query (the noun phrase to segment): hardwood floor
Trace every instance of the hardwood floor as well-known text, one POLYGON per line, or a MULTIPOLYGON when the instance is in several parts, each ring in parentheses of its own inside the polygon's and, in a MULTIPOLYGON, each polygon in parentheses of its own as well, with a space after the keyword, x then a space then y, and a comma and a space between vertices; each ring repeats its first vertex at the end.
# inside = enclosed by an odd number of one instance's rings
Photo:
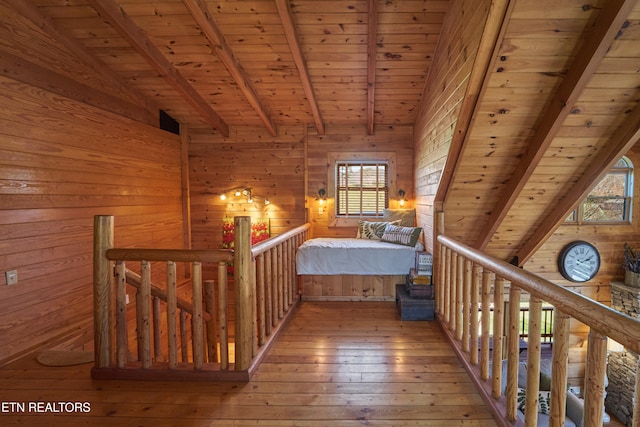
POLYGON ((393 302, 352 303, 302 302, 293 318, 283 331, 250 383, 180 383, 97 381, 90 378, 90 365, 52 368, 39 365, 34 355, 0 368, 0 425, 119 426, 318 426, 495 426, 494 422, 436 322, 401 322, 393 302), (87 412, 66 413, 64 402, 87 403, 87 412), (60 413, 35 412, 41 410, 64 410, 60 413))

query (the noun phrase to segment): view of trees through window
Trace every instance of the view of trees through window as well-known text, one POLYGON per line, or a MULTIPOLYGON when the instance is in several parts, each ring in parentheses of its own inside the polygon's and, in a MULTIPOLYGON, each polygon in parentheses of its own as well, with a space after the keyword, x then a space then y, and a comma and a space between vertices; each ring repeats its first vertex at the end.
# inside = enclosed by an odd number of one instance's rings
POLYGON ((570 223, 617 222, 629 222, 631 213, 632 178, 633 164, 625 157, 618 161, 612 169, 596 186, 577 210, 572 212, 564 222, 570 223))

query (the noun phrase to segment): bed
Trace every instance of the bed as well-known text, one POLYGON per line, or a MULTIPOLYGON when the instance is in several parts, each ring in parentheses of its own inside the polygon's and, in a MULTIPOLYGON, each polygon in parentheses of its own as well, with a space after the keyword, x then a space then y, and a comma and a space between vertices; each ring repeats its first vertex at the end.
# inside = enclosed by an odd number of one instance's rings
MULTIPOLYGON (((390 212, 388 218, 391 220, 377 222, 359 221, 358 232, 355 238, 316 238, 308 240, 299 247, 296 253, 296 267, 303 300, 340 301, 384 300, 395 301, 395 285, 405 282, 410 269, 415 266, 415 252, 425 249, 419 239, 421 228, 401 225, 403 220, 394 220, 390 212)), ((404 224, 414 221, 413 217, 404 220, 404 224)))

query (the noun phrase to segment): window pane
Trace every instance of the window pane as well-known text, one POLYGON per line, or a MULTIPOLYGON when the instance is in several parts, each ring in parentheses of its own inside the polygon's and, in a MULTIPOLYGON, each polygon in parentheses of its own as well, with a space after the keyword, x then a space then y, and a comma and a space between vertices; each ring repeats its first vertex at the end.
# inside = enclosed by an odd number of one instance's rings
POLYGON ((337 201, 336 206, 338 215, 382 215, 384 208, 388 207, 388 173, 386 164, 349 164, 343 163, 337 165, 336 178, 337 185, 336 192, 336 197, 337 201))
POLYGON ((625 221, 626 203, 626 198, 622 197, 595 197, 589 196, 583 206, 583 221, 588 222, 625 221))
POLYGON ((613 196, 624 197, 626 194, 627 173, 621 173, 611 172, 606 175, 598 184, 590 194, 590 196, 602 197, 605 196, 613 196))

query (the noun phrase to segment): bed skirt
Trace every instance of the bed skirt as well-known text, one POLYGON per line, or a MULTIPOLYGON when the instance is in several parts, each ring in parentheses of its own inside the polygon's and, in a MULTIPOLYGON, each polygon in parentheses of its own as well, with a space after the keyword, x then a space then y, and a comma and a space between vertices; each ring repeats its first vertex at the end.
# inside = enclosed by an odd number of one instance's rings
POLYGON ((397 284, 404 283, 406 279, 406 275, 348 275, 298 275, 301 291, 302 300, 311 301, 395 301, 395 289, 397 284))

